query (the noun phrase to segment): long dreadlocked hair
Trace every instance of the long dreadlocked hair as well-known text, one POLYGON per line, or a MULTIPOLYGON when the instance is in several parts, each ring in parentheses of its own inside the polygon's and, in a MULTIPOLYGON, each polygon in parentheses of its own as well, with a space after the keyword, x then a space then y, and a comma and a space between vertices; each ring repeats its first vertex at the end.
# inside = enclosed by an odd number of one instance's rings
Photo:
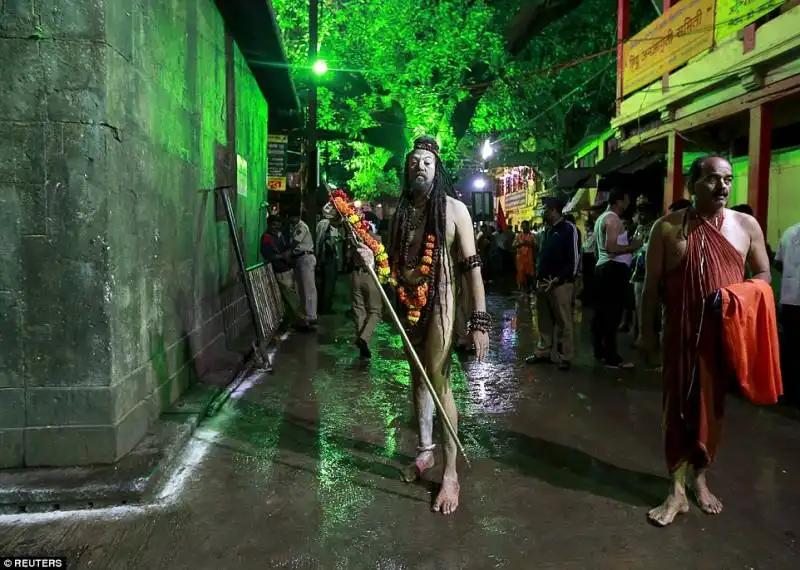
MULTIPOLYGON (((413 150, 420 149, 431 151, 435 157, 435 172, 431 191, 428 198, 426 218, 424 224, 424 232, 417 258, 420 259, 425 245, 424 235, 435 235, 438 252, 437 257, 434 261, 434 278, 429 291, 429 307, 438 302, 439 288, 443 278, 453 283, 452 269, 446 258, 451 254, 447 251, 446 234, 446 197, 456 197, 452 180, 447 173, 439 156, 438 143, 431 137, 420 137, 414 141, 413 150)), ((403 268, 406 263, 403 252, 404 229, 406 221, 413 213, 413 195, 409 180, 409 153, 406 157, 404 169, 403 187, 390 234, 388 250, 392 267, 403 268)), ((444 329, 444 315, 441 314, 442 324, 444 329)))

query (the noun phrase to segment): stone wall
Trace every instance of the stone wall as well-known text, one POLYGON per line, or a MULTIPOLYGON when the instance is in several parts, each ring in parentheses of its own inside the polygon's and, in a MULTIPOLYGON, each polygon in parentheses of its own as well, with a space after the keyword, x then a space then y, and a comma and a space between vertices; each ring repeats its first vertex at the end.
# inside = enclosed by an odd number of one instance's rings
POLYGON ((5 0, 0 18, 0 175, 0 467, 112 463, 136 444, 160 412, 197 378, 226 363, 236 331, 249 320, 223 213, 208 189, 236 182, 236 152, 247 161, 247 193, 235 203, 249 261, 255 261, 266 175, 266 104, 235 44, 226 41, 225 25, 211 0, 182 3, 139 0, 5 0))

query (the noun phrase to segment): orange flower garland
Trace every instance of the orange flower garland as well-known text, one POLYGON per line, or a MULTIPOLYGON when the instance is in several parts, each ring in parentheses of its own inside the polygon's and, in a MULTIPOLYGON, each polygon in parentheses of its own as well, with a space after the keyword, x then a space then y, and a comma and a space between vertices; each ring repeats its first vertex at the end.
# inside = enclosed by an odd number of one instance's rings
POLYGON ((427 235, 421 263, 417 269, 423 277, 422 283, 411 286, 398 285, 397 273, 391 271, 387 254, 384 246, 376 241, 369 233, 369 223, 364 218, 362 212, 355 208, 347 194, 341 190, 336 190, 331 193, 330 202, 351 226, 360 239, 374 252, 377 269, 377 274, 381 283, 396 286, 400 302, 407 308, 407 320, 412 326, 418 323, 421 317, 421 313, 428 303, 429 283, 432 278, 436 244, 436 239, 434 235, 427 235))
POLYGON ((363 213, 356 209, 345 192, 337 189, 331 193, 330 201, 336 209, 345 219, 351 226, 360 239, 373 251, 377 268, 376 272, 381 283, 389 283, 396 286, 396 282, 389 267, 388 256, 383 245, 373 238, 369 232, 370 227, 369 222, 364 219, 363 213))
POLYGON ((410 324, 414 325, 421 319, 421 312, 428 303, 429 281, 428 277, 432 274, 432 267, 436 242, 435 236, 429 234, 426 238, 425 247, 419 268, 418 268, 424 279, 423 283, 407 288, 401 285, 397 288, 399 299, 408 310, 407 319, 410 324))

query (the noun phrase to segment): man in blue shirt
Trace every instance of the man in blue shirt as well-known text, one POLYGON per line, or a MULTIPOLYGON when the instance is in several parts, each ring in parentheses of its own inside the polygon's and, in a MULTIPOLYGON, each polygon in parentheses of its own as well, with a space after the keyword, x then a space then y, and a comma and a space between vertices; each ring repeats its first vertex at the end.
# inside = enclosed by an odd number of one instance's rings
POLYGON ((578 271, 580 255, 580 242, 579 233, 575 225, 567 221, 563 215, 564 201, 555 197, 545 197, 543 201, 544 209, 543 216, 546 226, 541 242, 537 264, 537 320, 540 336, 539 348, 534 355, 525 361, 530 364, 547 363, 557 363, 560 370, 569 370, 574 354, 574 284, 578 271))

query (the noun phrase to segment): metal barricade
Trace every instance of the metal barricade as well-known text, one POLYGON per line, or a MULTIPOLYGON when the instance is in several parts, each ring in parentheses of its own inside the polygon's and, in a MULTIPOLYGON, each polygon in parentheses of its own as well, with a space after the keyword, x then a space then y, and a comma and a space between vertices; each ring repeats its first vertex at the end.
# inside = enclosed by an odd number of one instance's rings
POLYGON ((260 336, 269 344, 273 339, 275 334, 279 328, 284 316, 284 307, 278 283, 271 266, 263 263, 263 262, 247 268, 247 277, 251 283, 255 305, 255 322, 260 332, 260 336))

